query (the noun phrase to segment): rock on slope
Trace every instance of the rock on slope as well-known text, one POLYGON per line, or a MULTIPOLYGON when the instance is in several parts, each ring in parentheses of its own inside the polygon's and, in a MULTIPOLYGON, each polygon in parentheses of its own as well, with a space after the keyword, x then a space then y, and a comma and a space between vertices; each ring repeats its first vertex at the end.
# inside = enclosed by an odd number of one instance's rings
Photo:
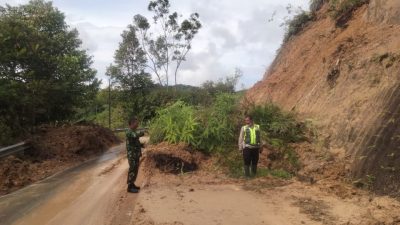
POLYGON ((352 175, 372 184, 373 188, 379 193, 400 195, 400 55, 400 2, 396 0, 370 0, 370 3, 358 8, 344 27, 337 27, 329 12, 327 3, 317 12, 316 19, 308 24, 302 32, 283 45, 276 59, 265 74, 263 79, 248 91, 247 98, 259 104, 264 102, 271 101, 280 105, 287 110, 294 110, 305 118, 311 118, 324 135, 323 141, 328 149, 337 152, 341 152, 341 156, 351 159, 350 167, 352 175))

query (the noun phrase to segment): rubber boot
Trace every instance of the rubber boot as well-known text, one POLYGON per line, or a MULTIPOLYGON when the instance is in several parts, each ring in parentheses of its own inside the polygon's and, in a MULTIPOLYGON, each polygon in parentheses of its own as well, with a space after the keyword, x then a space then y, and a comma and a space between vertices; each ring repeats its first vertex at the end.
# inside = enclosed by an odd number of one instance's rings
POLYGON ((133 186, 135 185, 130 184, 128 184, 127 192, 133 193, 137 193, 140 191, 133 186))
POLYGON ((244 168, 245 176, 246 178, 250 177, 250 166, 246 166, 245 164, 244 168))
POLYGON ((252 176, 255 177, 257 173, 257 165, 252 165, 251 168, 252 176))

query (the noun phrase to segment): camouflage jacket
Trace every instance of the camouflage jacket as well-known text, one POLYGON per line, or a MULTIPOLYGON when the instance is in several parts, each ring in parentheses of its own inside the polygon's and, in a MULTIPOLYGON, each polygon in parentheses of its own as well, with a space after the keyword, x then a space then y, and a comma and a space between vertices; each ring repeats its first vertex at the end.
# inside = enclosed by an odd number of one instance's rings
POLYGON ((128 156, 128 157, 133 156, 140 156, 141 154, 141 144, 139 140, 139 137, 143 136, 145 134, 142 132, 138 132, 134 130, 130 129, 127 129, 126 132, 126 145, 128 156))

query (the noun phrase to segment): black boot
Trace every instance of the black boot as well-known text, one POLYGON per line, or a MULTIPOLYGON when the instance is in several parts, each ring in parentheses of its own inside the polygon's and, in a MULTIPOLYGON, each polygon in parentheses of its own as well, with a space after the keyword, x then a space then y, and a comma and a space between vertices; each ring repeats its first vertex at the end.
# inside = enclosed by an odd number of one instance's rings
POLYGON ((133 184, 133 188, 140 190, 140 187, 135 185, 136 184, 133 184))
POLYGON ((137 193, 140 191, 133 186, 135 185, 130 184, 128 184, 127 192, 133 193, 137 193))
POLYGON ((257 165, 252 165, 251 168, 252 176, 254 176, 255 177, 257 173, 257 165))
POLYGON ((250 177, 250 167, 245 165, 244 167, 245 177, 250 177))

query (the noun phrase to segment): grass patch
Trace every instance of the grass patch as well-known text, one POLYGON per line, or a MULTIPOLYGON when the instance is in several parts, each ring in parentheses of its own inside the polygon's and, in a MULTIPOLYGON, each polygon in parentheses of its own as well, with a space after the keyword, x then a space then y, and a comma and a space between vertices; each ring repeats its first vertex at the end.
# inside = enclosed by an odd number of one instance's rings
POLYGON ((281 169, 276 169, 274 170, 269 170, 269 174, 272 176, 284 179, 291 179, 293 176, 294 175, 285 170, 281 169))
POLYGON ((233 178, 240 178, 244 177, 244 172, 243 170, 244 164, 242 155, 237 151, 232 151, 228 152, 219 154, 218 157, 218 163, 222 165, 225 168, 228 175, 233 178))

